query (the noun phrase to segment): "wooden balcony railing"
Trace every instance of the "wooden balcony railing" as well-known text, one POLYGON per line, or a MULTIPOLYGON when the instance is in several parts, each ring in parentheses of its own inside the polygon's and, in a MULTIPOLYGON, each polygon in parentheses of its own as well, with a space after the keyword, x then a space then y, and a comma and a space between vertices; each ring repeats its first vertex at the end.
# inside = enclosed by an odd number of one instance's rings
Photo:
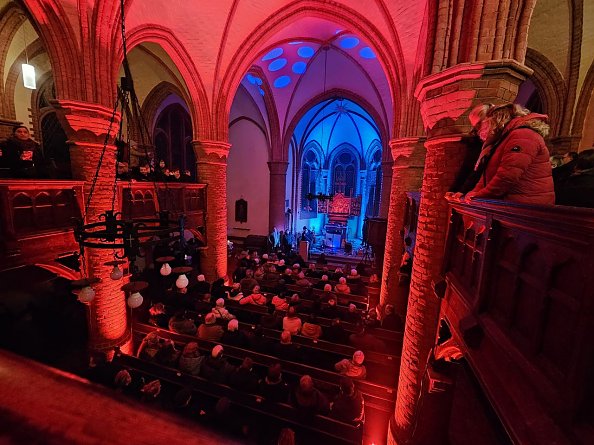
POLYGON ((565 438, 575 423, 587 413, 593 413, 589 403, 594 393, 594 285, 594 210, 555 206, 526 206, 496 201, 479 201, 468 203, 451 200, 450 205, 450 218, 443 271, 447 285, 441 308, 441 318, 447 323, 495 408, 505 417, 504 422, 518 443, 536 443, 537 434, 548 434, 552 444, 556 433, 565 438), (530 430, 536 421, 541 432, 530 430))
POLYGON ((124 218, 152 217, 159 210, 169 210, 174 218, 182 214, 186 215, 186 226, 190 229, 199 229, 204 234, 206 211, 206 184, 188 183, 157 183, 155 189, 155 184, 151 182, 118 182, 119 200, 124 218))
POLYGON ((21 265, 26 263, 45 262, 53 260, 56 255, 79 249, 72 235, 73 219, 81 217, 83 189, 83 181, 33 180, 2 179, 0 183, 0 267, 5 268, 21 265))

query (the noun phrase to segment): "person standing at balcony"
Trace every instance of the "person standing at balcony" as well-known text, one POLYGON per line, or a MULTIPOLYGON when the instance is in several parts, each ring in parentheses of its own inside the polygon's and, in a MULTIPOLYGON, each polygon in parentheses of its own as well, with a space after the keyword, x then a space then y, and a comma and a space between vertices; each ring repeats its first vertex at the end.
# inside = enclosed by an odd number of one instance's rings
POLYGON ((42 168, 43 159, 43 155, 39 144, 31 138, 28 128, 22 125, 14 127, 12 136, 0 144, 0 149, 2 153, 2 164, 9 170, 7 176, 15 178, 34 178, 38 176, 38 168, 42 168))
POLYGON ((480 179, 474 188, 466 194, 465 199, 486 198, 533 204, 554 205, 555 197, 551 166, 549 160, 550 154, 544 140, 549 131, 546 115, 533 113, 519 105, 511 103, 497 106, 491 104, 478 106, 470 113, 469 118, 479 137, 484 143, 474 171, 480 172, 480 179))
POLYGON ((558 189, 557 199, 556 204, 561 205, 579 207, 594 208, 594 148, 590 148, 579 153, 576 161, 575 170, 560 186, 558 189))

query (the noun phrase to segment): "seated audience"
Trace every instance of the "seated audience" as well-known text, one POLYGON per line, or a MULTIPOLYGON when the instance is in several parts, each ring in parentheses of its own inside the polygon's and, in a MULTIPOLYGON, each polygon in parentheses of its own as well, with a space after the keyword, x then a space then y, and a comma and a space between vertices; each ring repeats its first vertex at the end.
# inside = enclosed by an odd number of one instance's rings
POLYGON ((350 335, 349 340, 352 346, 360 350, 364 351, 373 351, 382 352, 385 350, 385 346, 384 342, 372 335, 366 332, 365 326, 361 323, 357 325, 357 332, 350 335))
POLYGON ((162 303, 157 303, 149 308, 149 318, 148 320, 149 324, 165 329, 169 329, 169 319, 170 317, 166 314, 165 307, 162 303))
POLYGON ((161 391, 161 385, 160 380, 156 379, 146 384, 140 389, 141 401, 144 402, 150 402, 155 400, 159 395, 161 391))
POLYGON ((357 269, 351 269, 350 274, 350 275, 346 277, 347 281, 350 283, 360 283, 361 281, 361 277, 358 272, 357 269))
POLYGON ((211 285, 205 280, 205 276, 203 274, 199 274, 197 277, 197 282, 194 288, 195 292, 199 293, 200 294, 206 294, 211 293, 211 285))
POLYGON ((385 307, 385 314, 382 320, 381 325, 382 328, 385 329, 402 332, 404 327, 401 318, 396 314, 394 310, 394 306, 388 303, 385 307))
POLYGON ((170 319, 168 324, 169 330, 173 331, 180 334, 189 335, 195 335, 197 329, 194 321, 186 317, 185 313, 182 310, 173 315, 170 319))
POLYGON ((364 407, 364 400, 359 390, 355 388, 354 382, 349 377, 343 377, 340 382, 340 392, 332 404, 331 409, 330 416, 338 420, 356 425, 363 423, 365 418, 364 407))
POLYGON ((287 384, 282 377, 282 369, 280 364, 276 363, 269 368, 266 377, 260 381, 259 388, 259 393, 267 400, 274 402, 279 402, 286 403, 289 395, 289 389, 287 384))
POLYGON ((149 361, 153 361, 161 347, 162 343, 162 339, 158 336, 156 332, 149 332, 142 341, 137 353, 137 357, 143 360, 149 361))
POLYGON ((329 279, 328 275, 324 274, 321 278, 314 286, 314 288, 319 289, 325 289, 325 286, 329 285, 331 289, 331 284, 329 283, 329 279))
POLYGON ((249 342, 247 337, 243 332, 239 330, 239 325, 238 320, 234 319, 229 321, 227 325, 227 329, 222 336, 220 341, 225 344, 242 348, 249 346, 249 342))
POLYGON ((253 277, 253 272, 251 269, 247 269, 245 278, 244 278, 240 281, 240 285, 241 291, 244 295, 248 295, 251 294, 255 287, 258 286, 258 282, 253 277))
POLYGON ((250 357, 245 357, 242 363, 234 372, 230 374, 229 381, 230 386, 247 393, 256 393, 258 389, 258 377, 253 369, 253 361, 250 357))
POLYGON ((224 332, 222 327, 216 324, 216 316, 212 313, 208 313, 205 317, 204 323, 199 326, 197 333, 198 338, 205 340, 212 341, 219 341, 221 338, 224 332))
POLYGON ((377 310, 374 306, 374 308, 369 309, 365 318, 364 321, 365 326, 369 329, 372 329, 381 327, 381 323, 378 318, 377 310))
POLYGON ((290 402, 298 411, 301 417, 310 417, 319 414, 329 414, 329 403, 326 397, 322 392, 315 388, 313 380, 308 374, 301 377, 299 384, 291 393, 290 402))
POLYGON ((302 321, 298 316, 295 306, 290 306, 287 312, 287 314, 283 319, 283 330, 287 331, 294 335, 299 333, 301 329, 302 325, 302 321))
POLYGON ((217 300, 220 298, 224 298, 227 296, 227 292, 231 291, 232 288, 224 284, 225 282, 224 278, 219 278, 213 282, 211 288, 210 292, 213 299, 217 300))
POLYGON ((215 316, 218 319, 227 321, 235 318, 235 316, 230 313, 229 312, 225 307, 225 300, 222 298, 220 298, 216 300, 216 305, 212 310, 212 312, 215 316))
POLYGON ((285 284, 291 285, 289 284, 295 284, 295 280, 292 273, 291 269, 287 268, 284 272, 281 278, 284 280, 285 284))
POLYGON ((238 302, 242 305, 248 304, 252 304, 256 305, 263 306, 267 304, 267 300, 265 296, 260 293, 260 286, 256 285, 253 289, 252 293, 246 297, 244 297, 238 302))
POLYGON ((289 306, 287 299, 280 295, 275 295, 272 299, 272 304, 277 311, 284 311, 288 310, 289 306))
POLYGON ((554 167, 552 173, 555 189, 556 192, 564 183, 574 172, 575 167, 577 163, 578 153, 572 151, 564 154, 560 159, 560 165, 554 167))
POLYGON ((189 342, 184 348, 182 354, 179 359, 179 367, 180 371, 193 375, 198 375, 200 371, 201 364, 204 358, 204 357, 200 355, 199 350, 198 343, 194 342, 189 342))
POLYGON ((574 172, 566 178, 557 190, 556 204, 560 205, 580 207, 594 208, 594 149, 588 149, 579 153, 575 166, 574 172))
POLYGON ((344 359, 336 363, 335 366, 336 371, 345 376, 352 378, 365 379, 366 375, 366 368, 363 364, 364 360, 364 353, 358 349, 353 355, 352 360, 344 359))
POLYGON ((340 317, 340 311, 337 306, 336 300, 334 297, 330 297, 327 306, 322 309, 321 315, 326 318, 330 318, 333 319, 339 317, 340 317))
POLYGON ((295 284, 298 286, 303 287, 308 287, 312 285, 312 284, 305 276, 304 272, 300 272, 298 275, 298 279, 295 284))
POLYGON ((156 362, 164 366, 169 367, 177 367, 180 352, 176 349, 175 344, 172 340, 168 339, 167 338, 157 353, 155 357, 156 362))
POLYGON ((350 303, 348 307, 348 312, 344 315, 343 319, 347 322, 355 324, 361 322, 361 315, 354 304, 350 303))
POLYGON ((301 335, 316 340, 322 335, 322 329, 320 325, 316 323, 316 318, 315 314, 311 314, 306 322, 302 326, 301 331, 301 335))
POLYGON ((339 278, 339 282, 335 287, 335 292, 346 294, 349 294, 351 291, 350 287, 346 284, 346 278, 342 277, 339 278))
POLYGON ((329 342, 340 344, 346 344, 349 340, 349 336, 347 332, 342 325, 340 318, 333 318, 330 326, 324 328, 324 339, 329 342))
POLYGON ((297 361, 298 357, 298 350, 296 345, 292 341, 292 337, 289 331, 284 330, 281 334, 280 338, 280 342, 275 344, 272 349, 275 356, 281 359, 291 361, 297 361))
POLYGON ((220 345, 215 345, 212 350, 211 355, 204 360, 201 367, 201 376, 209 380, 221 383, 227 383, 230 376, 234 371, 235 367, 229 364, 223 354, 224 348, 220 345))

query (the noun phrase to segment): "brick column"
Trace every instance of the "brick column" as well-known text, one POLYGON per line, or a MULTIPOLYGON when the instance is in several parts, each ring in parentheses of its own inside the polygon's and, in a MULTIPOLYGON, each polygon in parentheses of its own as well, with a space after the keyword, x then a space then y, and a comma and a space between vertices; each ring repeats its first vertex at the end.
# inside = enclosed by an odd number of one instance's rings
POLYGON ((286 174, 288 166, 288 162, 284 161, 270 161, 268 165, 270 173, 269 223, 269 229, 271 232, 275 226, 279 231, 284 229, 285 223, 285 209, 286 179, 286 174))
POLYGON ((389 213, 391 190, 393 174, 393 161, 382 161, 382 184, 379 217, 383 218, 387 218, 389 213))
POLYGON ((406 313, 406 299, 408 292, 400 288, 398 274, 403 252, 403 242, 402 231, 404 223, 406 200, 406 192, 419 190, 421 186, 425 157, 424 138, 406 138, 402 139, 391 140, 389 144, 392 152, 393 163, 386 238, 380 296, 380 302, 382 306, 388 303, 395 305, 397 312, 404 317, 406 313))
POLYGON ((230 147, 230 143, 218 141, 193 141, 193 146, 196 157, 197 176, 200 183, 207 183, 206 227, 207 249, 203 251, 201 263, 202 271, 210 282, 227 275, 227 180, 227 160, 230 147))
POLYGON ((423 79, 417 87, 415 95, 421 103, 421 113, 429 135, 425 145, 427 149, 423 179, 415 251, 403 345, 395 414, 390 424, 388 444, 439 444, 447 442, 447 422, 440 422, 440 418, 449 414, 430 409, 426 394, 421 394, 421 382, 431 359, 430 354, 435 342, 439 311, 439 301, 434 294, 431 282, 439 280, 444 253, 445 236, 447 228, 447 204, 443 197, 454 181, 464 157, 465 147, 461 136, 470 129, 467 116, 470 110, 478 104, 487 102, 498 103, 514 100, 518 87, 530 71, 513 61, 496 61, 483 64, 462 64, 423 79), (421 398, 428 402, 422 409, 433 414, 420 416, 421 398))
MULTIPOLYGON (((113 143, 113 135, 117 134, 119 116, 117 116, 110 133, 111 137, 105 151, 93 193, 89 202, 89 195, 103 148, 103 144, 111 116, 112 110, 98 104, 70 101, 60 101, 54 103, 58 110, 58 115, 67 134, 70 146, 71 167, 73 179, 85 181, 84 191, 85 197, 84 201, 88 208, 85 223, 99 222, 99 215, 111 209, 115 171, 116 149, 113 143)), ((89 304, 89 349, 96 351, 106 351, 118 345, 124 352, 131 352, 131 338, 125 294, 120 289, 129 279, 128 277, 115 281, 110 278, 111 267, 103 264, 114 259, 113 250, 85 248, 84 257, 87 276, 102 279, 99 283, 93 285, 96 294, 95 299, 89 304)), ((119 210, 119 204, 116 193, 114 209, 119 210)))

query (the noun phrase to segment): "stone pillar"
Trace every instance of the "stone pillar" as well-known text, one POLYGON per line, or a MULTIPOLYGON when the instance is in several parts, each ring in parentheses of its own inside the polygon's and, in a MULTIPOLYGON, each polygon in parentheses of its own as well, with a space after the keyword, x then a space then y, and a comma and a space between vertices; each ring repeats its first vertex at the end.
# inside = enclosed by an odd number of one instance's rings
POLYGON ((403 287, 399 285, 399 269, 404 249, 402 231, 404 224, 406 202, 407 198, 406 192, 419 190, 422 183, 425 155, 424 138, 405 138, 389 141, 393 160, 392 167, 392 174, 386 238, 380 296, 380 305, 393 304, 398 314, 404 318, 406 314, 406 306, 408 291, 408 285, 403 287))
POLYGON ((286 175, 288 166, 288 162, 284 161, 270 161, 268 165, 270 173, 270 184, 269 207, 269 231, 272 231, 275 226, 279 231, 283 230, 286 222, 285 210, 286 180, 286 175))
POLYGON ((481 103, 501 103, 510 101, 516 97, 519 85, 531 71, 512 60, 488 62, 481 64, 462 64, 425 78, 418 85, 415 94, 421 105, 421 113, 429 135, 425 145, 427 149, 423 179, 413 267, 405 328, 395 414, 388 433, 388 444, 402 444, 413 445, 430 443, 435 445, 447 442, 447 425, 438 420, 445 414, 434 410, 431 416, 419 416, 419 410, 426 398, 421 392, 423 380, 431 360, 430 354, 435 343, 439 312, 439 301, 434 294, 432 283, 439 280, 443 260, 448 210, 444 196, 454 181, 464 157, 465 146, 461 136, 471 130, 467 116, 472 108, 481 103), (429 443, 422 437, 432 437, 429 443))
POLYGON ((393 174, 393 161, 382 161, 382 183, 381 196, 379 217, 383 218, 387 218, 389 213, 390 201, 391 190, 393 174))
POLYGON ((227 171, 227 162, 230 144, 226 142, 216 141, 193 141, 193 146, 196 157, 196 162, 198 182, 207 183, 206 227, 207 249, 203 251, 201 262, 202 271, 210 282, 227 275, 227 195, 226 191, 227 185, 226 177, 227 171))
MULTIPOLYGON (((99 222, 99 216, 107 210, 111 210, 115 172, 116 150, 113 141, 118 129, 119 114, 111 126, 110 137, 103 156, 100 169, 90 201, 89 196, 101 155, 103 151, 105 135, 109 126, 112 110, 97 104, 72 101, 61 101, 53 103, 57 108, 57 113, 66 132, 70 146, 71 167, 73 179, 85 181, 84 190, 84 203, 88 208, 85 223, 99 222)), ((107 351, 118 345, 124 352, 132 352, 131 336, 127 312, 126 297, 121 288, 130 277, 115 281, 110 278, 111 267, 103 264, 114 259, 113 249, 99 249, 85 248, 83 261, 87 276, 101 278, 100 282, 92 286, 96 294, 95 298, 89 305, 89 348, 94 351, 107 351)), ((120 206, 116 192, 114 207, 118 211, 120 206)))

